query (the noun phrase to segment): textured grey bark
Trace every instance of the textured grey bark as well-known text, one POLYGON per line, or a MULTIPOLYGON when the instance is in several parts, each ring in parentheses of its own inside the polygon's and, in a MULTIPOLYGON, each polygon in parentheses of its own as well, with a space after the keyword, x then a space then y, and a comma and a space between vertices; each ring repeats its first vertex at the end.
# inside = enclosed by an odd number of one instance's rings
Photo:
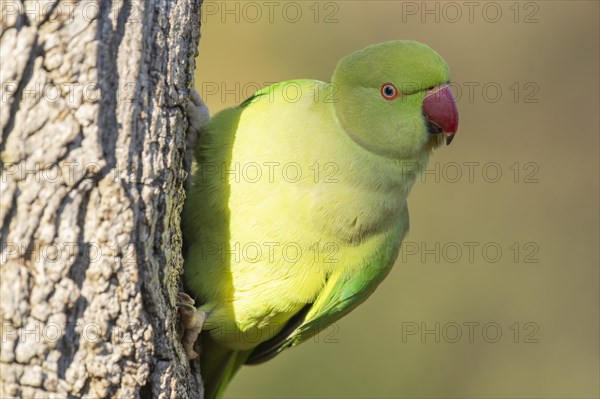
POLYGON ((200 0, 0 0, 1 163, 0 224, 0 306, 2 340, 0 350, 0 397, 180 398, 201 397, 200 376, 189 367, 179 340, 175 302, 182 270, 180 213, 184 198, 186 121, 185 106, 192 83, 200 26, 200 0))

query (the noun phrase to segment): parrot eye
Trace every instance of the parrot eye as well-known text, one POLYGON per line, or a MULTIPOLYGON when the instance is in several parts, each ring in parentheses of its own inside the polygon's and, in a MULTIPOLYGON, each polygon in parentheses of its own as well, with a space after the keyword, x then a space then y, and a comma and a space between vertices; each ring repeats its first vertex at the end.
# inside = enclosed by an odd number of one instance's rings
POLYGON ((387 100, 391 100, 395 99, 398 95, 399 94, 397 88, 391 83, 384 83, 381 88, 381 95, 387 100))

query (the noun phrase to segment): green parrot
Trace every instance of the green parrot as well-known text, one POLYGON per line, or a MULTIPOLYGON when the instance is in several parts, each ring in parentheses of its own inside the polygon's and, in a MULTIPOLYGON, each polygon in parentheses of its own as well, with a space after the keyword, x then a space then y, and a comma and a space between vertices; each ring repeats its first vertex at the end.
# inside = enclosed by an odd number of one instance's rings
POLYGON ((414 41, 399 40, 373 45, 342 58, 336 68, 330 84, 314 80, 285 81, 260 90, 237 107, 221 111, 202 127, 202 137, 195 151, 197 166, 182 218, 186 254, 184 275, 187 288, 195 297, 199 312, 205 317, 201 336, 201 369, 207 399, 221 396, 229 381, 242 365, 265 362, 285 349, 299 344, 341 318, 365 300, 388 274, 398 255, 401 243, 408 230, 407 197, 418 173, 424 169, 432 149, 452 140, 458 125, 457 108, 448 85, 449 69, 442 57, 428 46, 414 41))

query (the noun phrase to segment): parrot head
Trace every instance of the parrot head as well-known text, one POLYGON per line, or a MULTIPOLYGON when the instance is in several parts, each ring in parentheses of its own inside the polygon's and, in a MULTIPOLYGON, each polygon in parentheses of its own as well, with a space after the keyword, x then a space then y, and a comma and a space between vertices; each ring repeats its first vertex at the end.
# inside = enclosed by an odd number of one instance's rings
POLYGON ((418 157, 441 144, 445 140, 450 145, 458 126, 458 114, 456 104, 449 87, 449 69, 442 57, 428 46, 414 41, 399 40, 376 44, 342 58, 339 62, 332 78, 333 85, 338 90, 335 105, 336 114, 343 128, 352 139, 363 147, 372 152, 395 159, 410 159, 418 157))

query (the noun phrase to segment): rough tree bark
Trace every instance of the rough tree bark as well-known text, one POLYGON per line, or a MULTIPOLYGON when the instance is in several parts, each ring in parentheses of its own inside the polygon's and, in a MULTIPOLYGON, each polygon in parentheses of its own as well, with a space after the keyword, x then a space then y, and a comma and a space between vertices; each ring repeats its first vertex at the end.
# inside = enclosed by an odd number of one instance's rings
POLYGON ((180 218, 187 163, 185 137, 187 126, 185 107, 192 81, 200 32, 200 0, 0 0, 1 134, 0 252, 1 260, 0 306, 2 335, 0 355, 0 397, 10 397, 118 397, 122 398, 143 397, 181 398, 202 396, 199 374, 191 370, 179 342, 175 304, 182 268, 180 218))

